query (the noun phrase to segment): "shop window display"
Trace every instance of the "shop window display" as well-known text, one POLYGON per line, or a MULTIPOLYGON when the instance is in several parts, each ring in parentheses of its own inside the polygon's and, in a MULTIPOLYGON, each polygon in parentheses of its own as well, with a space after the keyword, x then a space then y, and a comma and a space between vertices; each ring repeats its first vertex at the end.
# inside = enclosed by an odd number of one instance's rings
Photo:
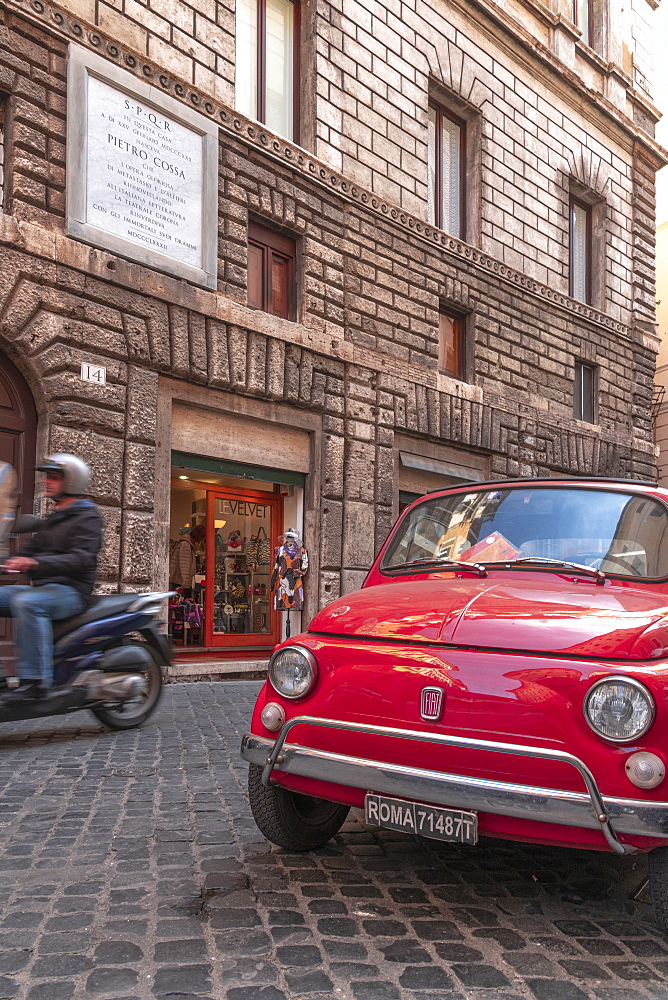
POLYGON ((284 485, 252 481, 252 488, 226 486, 226 482, 234 482, 234 477, 185 471, 174 467, 172 485, 170 583, 178 592, 170 610, 170 632, 176 645, 193 648, 268 650, 280 640, 281 615, 277 612, 272 591, 272 574, 277 546, 282 540, 284 485))
POLYGON ((176 596, 170 603, 169 615, 170 633, 173 642, 179 646, 204 645, 204 618, 202 581, 205 559, 206 528, 201 497, 187 498, 190 509, 190 516, 187 524, 180 527, 177 538, 170 542, 169 580, 171 589, 176 591, 176 596))
POLYGON ((228 495, 213 497, 215 536, 214 566, 213 629, 215 634, 252 634, 267 635, 271 632, 270 613, 270 548, 272 504, 261 499, 228 495))

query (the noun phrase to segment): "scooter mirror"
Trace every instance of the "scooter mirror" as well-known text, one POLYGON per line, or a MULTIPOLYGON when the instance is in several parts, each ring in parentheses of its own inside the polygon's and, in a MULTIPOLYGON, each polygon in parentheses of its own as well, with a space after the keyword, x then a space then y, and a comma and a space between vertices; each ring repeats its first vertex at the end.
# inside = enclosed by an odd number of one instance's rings
POLYGON ((44 523, 43 519, 36 515, 26 514, 18 514, 15 519, 12 528, 12 534, 31 533, 37 531, 44 523))

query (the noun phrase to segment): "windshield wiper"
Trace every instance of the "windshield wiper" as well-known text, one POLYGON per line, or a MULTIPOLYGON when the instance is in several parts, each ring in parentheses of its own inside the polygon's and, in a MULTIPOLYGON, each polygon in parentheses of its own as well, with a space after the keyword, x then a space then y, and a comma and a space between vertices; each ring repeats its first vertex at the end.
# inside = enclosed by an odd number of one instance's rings
POLYGON ((485 567, 479 563, 473 563, 461 560, 447 558, 427 557, 422 557, 406 562, 392 565, 387 567, 388 570, 397 570, 421 567, 425 568, 429 566, 448 567, 454 567, 466 570, 477 572, 479 576, 484 577, 488 575, 485 567))
POLYGON ((506 568, 511 568, 515 565, 520 564, 535 564, 573 570, 587 575, 595 577, 597 584, 603 584, 606 578, 604 573, 599 569, 569 561, 549 557, 529 556, 525 556, 517 559, 509 560, 500 560, 493 562, 487 562, 484 564, 488 566, 497 565, 506 568))

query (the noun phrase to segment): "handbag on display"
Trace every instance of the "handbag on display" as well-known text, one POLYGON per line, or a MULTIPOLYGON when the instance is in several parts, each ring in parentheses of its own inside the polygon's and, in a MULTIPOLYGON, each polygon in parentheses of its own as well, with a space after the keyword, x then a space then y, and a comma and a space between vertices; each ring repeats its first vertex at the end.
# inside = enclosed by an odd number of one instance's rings
POLYGON ((246 596, 246 587, 244 582, 238 578, 234 578, 229 582, 228 589, 231 598, 236 601, 240 600, 246 596))
POLYGON ((192 627, 202 629, 203 621, 202 612, 200 606, 195 603, 187 603, 185 611, 185 621, 192 627))
POLYGON ((271 554, 271 549, 269 537, 267 535, 265 528, 261 525, 258 529, 257 533, 250 538, 246 547, 246 553, 249 564, 254 570, 260 566, 269 564, 271 554))
POLYGON ((245 540, 241 536, 241 531, 237 530, 234 530, 229 533, 227 541, 227 550, 232 549, 233 550, 242 546, 245 540))
POLYGON ((271 556, 271 547, 269 538, 264 527, 261 524, 256 535, 252 537, 249 544, 254 544, 252 561, 256 567, 269 564, 271 556))
POLYGON ((258 564, 259 535, 251 535, 246 546, 246 553, 247 563, 250 569, 253 570, 257 569, 258 564))

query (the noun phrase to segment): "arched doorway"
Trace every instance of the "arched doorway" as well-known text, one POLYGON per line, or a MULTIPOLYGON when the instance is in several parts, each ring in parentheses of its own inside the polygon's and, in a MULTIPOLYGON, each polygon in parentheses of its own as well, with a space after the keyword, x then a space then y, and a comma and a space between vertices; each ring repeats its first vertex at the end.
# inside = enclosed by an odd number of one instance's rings
POLYGON ((31 513, 33 501, 37 416, 32 395, 22 375, 6 356, 0 352, 0 460, 10 463, 16 470, 19 482, 19 492, 22 497, 21 510, 26 513, 31 513))
MULTIPOLYGON (((17 472, 19 487, 20 511, 31 514, 33 505, 37 415, 32 395, 22 375, 6 356, 0 352, 0 460, 11 464, 17 472)), ((10 670, 14 659, 10 628, 12 624, 6 619, 0 619, 0 658, 10 670)))

